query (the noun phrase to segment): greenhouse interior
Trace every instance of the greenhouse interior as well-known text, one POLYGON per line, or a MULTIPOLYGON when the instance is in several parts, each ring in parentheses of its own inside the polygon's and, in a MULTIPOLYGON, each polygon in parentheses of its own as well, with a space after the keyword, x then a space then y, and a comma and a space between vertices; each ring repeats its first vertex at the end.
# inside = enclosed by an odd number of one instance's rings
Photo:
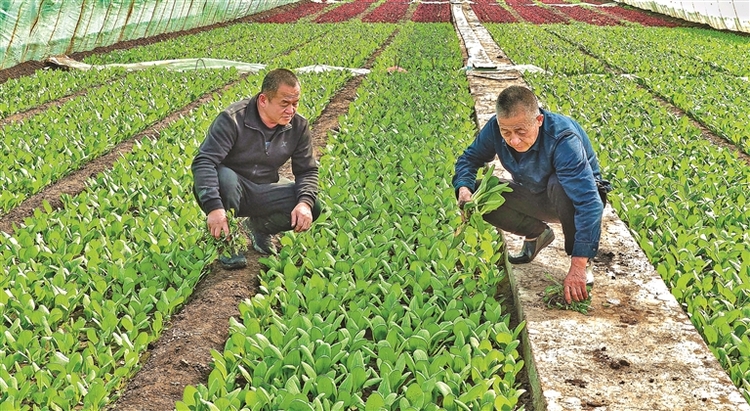
POLYGON ((175 0, 0 1, 0 128, 3 156, 0 172, 0 410, 263 410, 750 411, 750 2, 744 0, 175 0))

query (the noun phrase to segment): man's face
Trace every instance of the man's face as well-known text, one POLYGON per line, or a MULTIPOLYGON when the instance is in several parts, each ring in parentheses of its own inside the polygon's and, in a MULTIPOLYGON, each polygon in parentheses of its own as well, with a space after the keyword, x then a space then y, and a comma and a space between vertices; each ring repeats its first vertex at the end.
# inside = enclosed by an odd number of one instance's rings
POLYGON ((260 94, 258 104, 261 117, 265 124, 269 126, 282 125, 288 124, 294 116, 298 107, 301 91, 299 84, 292 86, 282 84, 276 92, 271 95, 260 94))
POLYGON ((508 145, 519 152, 525 152, 529 150, 537 140, 539 129, 543 120, 543 114, 538 114, 532 117, 527 111, 519 110, 514 116, 503 118, 497 117, 501 135, 508 145))

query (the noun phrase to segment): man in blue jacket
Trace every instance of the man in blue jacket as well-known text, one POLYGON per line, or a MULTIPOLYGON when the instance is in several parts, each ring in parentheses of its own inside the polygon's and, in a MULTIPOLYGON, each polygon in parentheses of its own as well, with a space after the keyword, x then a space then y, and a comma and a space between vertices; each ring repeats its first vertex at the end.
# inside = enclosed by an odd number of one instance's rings
MULTIPOLYGON (((195 196, 206 215, 208 232, 217 239, 230 234, 226 211, 233 209, 236 217, 247 217, 254 249, 263 254, 270 254, 276 251, 271 241, 272 235, 282 231, 306 232, 321 212, 317 201, 318 185, 318 164, 314 157, 308 121, 297 112, 301 91, 298 79, 292 71, 285 69, 275 69, 266 74, 259 93, 251 98, 234 103, 220 113, 210 126, 207 135, 192 163, 195 196), (290 158, 295 181, 279 177, 279 169, 290 158)), ((240 268, 246 265, 245 255, 239 254, 229 257, 219 257, 225 268, 240 268)))
POLYGON ((567 302, 584 300, 588 298, 586 286, 593 278, 587 280, 587 266, 598 251, 603 208, 610 185, 602 178, 597 159, 588 136, 576 121, 568 117, 540 109, 536 96, 528 88, 512 85, 499 94, 496 105, 496 115, 490 119, 473 142, 456 161, 453 183, 460 207, 470 200, 478 184, 476 177, 478 169, 497 155, 502 165, 512 175, 512 181, 504 180, 513 191, 504 194, 505 202, 497 209, 483 216, 486 221, 503 230, 526 237, 520 253, 508 257, 512 264, 530 263, 539 252, 553 241, 554 233, 546 222, 559 222, 562 226, 567 254, 571 256, 570 268, 564 282, 564 296, 567 302))

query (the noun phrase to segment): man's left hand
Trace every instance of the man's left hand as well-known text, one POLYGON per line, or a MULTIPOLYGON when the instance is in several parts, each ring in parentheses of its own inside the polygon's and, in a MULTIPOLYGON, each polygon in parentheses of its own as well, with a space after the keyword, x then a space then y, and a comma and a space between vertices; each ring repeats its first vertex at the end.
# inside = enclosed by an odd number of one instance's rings
POLYGON ((302 232, 308 230, 311 226, 313 220, 312 215, 311 209, 309 205, 305 203, 298 203, 296 207, 292 210, 291 217, 291 224, 295 232, 302 232))
POLYGON ((564 290, 564 297, 567 303, 569 304, 573 301, 579 302, 588 299, 588 293, 586 287, 586 271, 587 257, 572 257, 569 271, 563 282, 564 290))

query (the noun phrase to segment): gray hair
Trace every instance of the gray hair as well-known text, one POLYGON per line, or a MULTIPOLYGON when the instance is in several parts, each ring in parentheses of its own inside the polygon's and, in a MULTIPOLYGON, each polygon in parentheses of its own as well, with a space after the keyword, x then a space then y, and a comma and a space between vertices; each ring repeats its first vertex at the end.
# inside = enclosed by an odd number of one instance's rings
POLYGON ((496 113, 498 118, 506 118, 515 116, 521 111, 527 112, 530 116, 535 116, 540 113, 538 100, 533 92, 526 87, 513 85, 506 88, 499 95, 496 104, 496 113))

